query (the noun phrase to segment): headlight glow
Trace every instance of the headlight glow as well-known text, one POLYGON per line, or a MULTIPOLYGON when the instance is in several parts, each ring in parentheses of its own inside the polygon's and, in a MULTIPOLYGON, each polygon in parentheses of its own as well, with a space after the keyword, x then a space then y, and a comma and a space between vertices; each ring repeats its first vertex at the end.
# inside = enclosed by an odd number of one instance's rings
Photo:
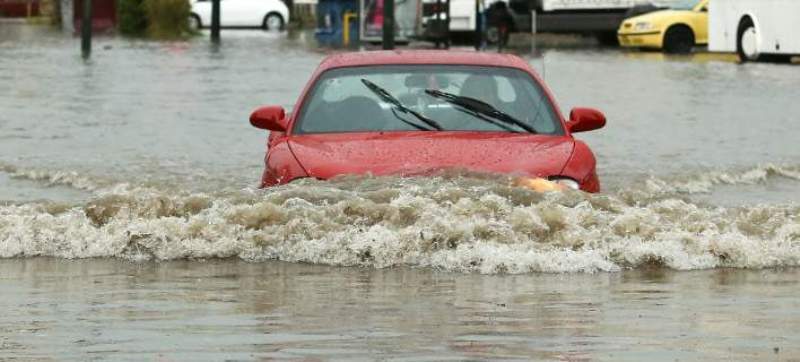
POLYGON ((527 188, 539 192, 565 191, 566 190, 580 190, 580 185, 575 180, 565 177, 551 177, 550 179, 540 178, 519 177, 512 180, 512 185, 527 188))
POLYGON ((579 183, 572 179, 568 178, 554 178, 550 180, 554 182, 556 182, 555 183, 565 187, 568 189, 574 190, 578 190, 581 188, 580 187, 579 183))

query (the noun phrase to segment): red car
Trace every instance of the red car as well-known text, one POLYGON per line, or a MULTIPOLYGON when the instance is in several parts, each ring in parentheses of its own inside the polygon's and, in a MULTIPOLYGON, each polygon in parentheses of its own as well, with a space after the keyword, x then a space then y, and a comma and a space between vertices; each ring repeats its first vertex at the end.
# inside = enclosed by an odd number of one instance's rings
POLYGON ((605 116, 598 111, 586 108, 573 108, 568 120, 563 117, 550 92, 527 62, 514 55, 470 52, 438 51, 388 51, 344 53, 326 57, 314 73, 299 98, 292 114, 287 115, 281 106, 261 107, 251 114, 250 121, 254 127, 270 130, 262 187, 288 183, 300 178, 328 179, 341 174, 418 175, 449 168, 516 176, 518 180, 548 179, 565 187, 592 192, 600 191, 594 155, 586 144, 573 138, 572 133, 599 129, 605 125, 605 116))

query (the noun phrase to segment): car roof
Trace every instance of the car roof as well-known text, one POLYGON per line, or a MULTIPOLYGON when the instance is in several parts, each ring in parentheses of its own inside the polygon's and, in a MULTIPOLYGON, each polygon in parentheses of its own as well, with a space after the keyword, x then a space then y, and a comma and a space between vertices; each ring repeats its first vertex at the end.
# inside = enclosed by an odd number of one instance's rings
POLYGON ((517 55, 469 51, 420 50, 400 50, 398 51, 371 51, 339 53, 326 57, 320 65, 320 71, 336 68, 378 65, 416 65, 429 64, 438 65, 466 65, 508 67, 523 69, 529 69, 530 65, 517 55))

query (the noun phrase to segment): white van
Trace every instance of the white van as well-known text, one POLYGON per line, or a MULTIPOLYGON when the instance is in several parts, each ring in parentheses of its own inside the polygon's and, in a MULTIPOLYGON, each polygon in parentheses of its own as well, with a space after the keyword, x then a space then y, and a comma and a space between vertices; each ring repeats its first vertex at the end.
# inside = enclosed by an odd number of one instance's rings
MULTIPOLYGON (((651 11, 660 8, 667 7, 678 0, 479 0, 483 11, 496 1, 505 1, 514 19, 516 31, 521 32, 586 33, 594 34, 609 33, 616 40, 616 32, 622 20, 626 17, 631 16, 630 10, 638 5, 651 11), (532 29, 535 23, 536 29, 532 29), (535 14, 536 18, 532 19, 535 14)), ((450 12, 450 32, 473 32, 475 28, 475 12, 476 0, 449 0, 450 12)), ((423 24, 434 17, 436 0, 423 0, 423 24)), ((448 1, 442 0, 442 4, 448 1)))
POLYGON ((777 61, 789 61, 793 55, 800 55, 800 0, 711 0, 709 14, 709 50, 720 52, 737 52, 742 61, 756 61, 760 60, 777 61))

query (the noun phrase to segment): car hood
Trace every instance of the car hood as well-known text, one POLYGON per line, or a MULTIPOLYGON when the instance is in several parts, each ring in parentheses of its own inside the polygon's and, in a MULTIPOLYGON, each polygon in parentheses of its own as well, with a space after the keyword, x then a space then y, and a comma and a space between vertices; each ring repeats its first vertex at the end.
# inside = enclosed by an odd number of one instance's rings
POLYGON ((426 174, 439 170, 452 168, 479 172, 508 174, 535 177, 546 177, 560 174, 572 153, 575 143, 571 137, 489 132, 393 132, 389 133, 359 133, 291 136, 289 146, 310 177, 326 179, 343 174, 403 175, 426 174))

